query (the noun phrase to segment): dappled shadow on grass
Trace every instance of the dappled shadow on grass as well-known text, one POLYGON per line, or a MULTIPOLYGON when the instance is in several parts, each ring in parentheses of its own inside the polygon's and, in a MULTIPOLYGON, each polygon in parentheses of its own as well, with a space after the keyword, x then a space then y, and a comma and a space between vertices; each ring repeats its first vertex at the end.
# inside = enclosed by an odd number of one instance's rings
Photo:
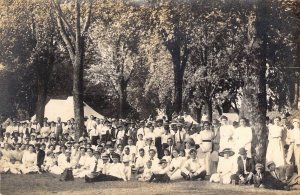
POLYGON ((226 185, 212 184, 206 181, 192 181, 194 182, 181 181, 164 184, 143 183, 135 181, 125 182, 108 182, 86 183, 85 184, 84 179, 75 179, 74 181, 66 182, 59 182, 59 176, 48 174, 43 174, 17 175, 5 174, 1 176, 1 192, 3 195, 20 194, 78 194, 82 195, 83 194, 127 194, 131 195, 138 194, 197 194, 206 194, 242 194, 280 194, 284 193, 293 194, 300 194, 300 191, 285 192, 279 191, 274 191, 262 189, 256 189, 251 186, 238 186, 226 185))

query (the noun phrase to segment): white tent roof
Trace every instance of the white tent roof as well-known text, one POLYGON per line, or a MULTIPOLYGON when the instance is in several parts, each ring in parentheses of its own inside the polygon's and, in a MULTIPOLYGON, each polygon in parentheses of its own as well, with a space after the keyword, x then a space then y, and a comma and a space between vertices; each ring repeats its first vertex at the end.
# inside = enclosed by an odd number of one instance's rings
MULTIPOLYGON (((44 117, 48 117, 48 121, 56 121, 58 116, 62 118, 60 119, 64 122, 72 118, 74 118, 74 107, 73 96, 70 96, 66 99, 52 99, 46 104, 45 108, 45 112, 44 117)), ((95 117, 99 118, 103 118, 105 117, 98 113, 88 105, 84 102, 84 116, 88 116, 92 115, 95 117)), ((36 116, 35 114, 31 119, 32 121, 35 120, 36 116)))

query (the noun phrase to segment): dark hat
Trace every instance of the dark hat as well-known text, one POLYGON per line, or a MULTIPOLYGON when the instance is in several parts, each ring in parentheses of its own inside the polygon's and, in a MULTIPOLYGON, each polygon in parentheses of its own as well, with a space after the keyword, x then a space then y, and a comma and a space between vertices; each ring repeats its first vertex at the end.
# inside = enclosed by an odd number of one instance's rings
POLYGON ((120 159, 120 155, 116 153, 112 153, 114 154, 111 154, 112 159, 115 158, 120 159))
POLYGON ((227 117, 223 115, 222 115, 220 119, 222 120, 223 119, 228 120, 228 117, 227 117))
POLYGON ((225 148, 221 153, 220 151, 219 156, 224 157, 224 154, 228 154, 229 156, 233 156, 235 154, 234 151, 233 152, 230 148, 225 148))
POLYGON ((185 121, 183 117, 180 117, 177 119, 179 123, 184 123, 184 121, 185 121))
POLYGON ((166 159, 161 159, 159 163, 160 164, 167 163, 166 159))
POLYGON ((191 150, 190 148, 189 154, 193 153, 191 152, 196 152, 197 153, 196 149, 192 148, 191 150))
POLYGON ((243 155, 247 154, 247 150, 244 148, 240 148, 239 150, 239 154, 242 155, 243 155))

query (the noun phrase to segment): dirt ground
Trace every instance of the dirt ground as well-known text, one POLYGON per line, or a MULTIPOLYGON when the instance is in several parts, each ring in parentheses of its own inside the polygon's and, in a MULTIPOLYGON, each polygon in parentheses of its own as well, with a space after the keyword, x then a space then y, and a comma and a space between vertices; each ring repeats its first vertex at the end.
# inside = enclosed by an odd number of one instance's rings
POLYGON ((296 186, 296 188, 289 192, 283 191, 278 191, 254 188, 253 186, 238 186, 214 184, 204 181, 180 181, 172 182, 167 184, 145 183, 135 181, 123 182, 108 182, 86 183, 85 184, 84 179, 75 179, 75 181, 65 182, 59 182, 59 176, 48 174, 43 174, 39 175, 35 174, 25 175, 19 175, 3 174, 1 176, 0 195, 15 195, 25 194, 23 195, 40 194, 44 195, 51 194, 77 194, 83 195, 98 194, 117 195, 128 194, 132 195, 147 194, 153 194, 157 195, 164 194, 204 194, 208 195, 217 194, 222 194, 226 195, 233 194, 239 195, 240 194, 271 194, 300 194, 300 187, 296 186))

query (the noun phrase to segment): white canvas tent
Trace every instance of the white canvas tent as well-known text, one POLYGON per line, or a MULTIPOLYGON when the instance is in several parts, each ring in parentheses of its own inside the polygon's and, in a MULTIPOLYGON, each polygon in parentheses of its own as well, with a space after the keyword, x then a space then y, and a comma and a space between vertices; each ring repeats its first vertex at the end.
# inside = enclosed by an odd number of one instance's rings
MULTIPOLYGON (((52 99, 46 104, 45 108, 45 112, 44 117, 48 117, 48 121, 57 121, 57 117, 61 117, 61 119, 64 123, 65 122, 71 118, 74 118, 74 107, 73 98, 74 97, 70 96, 66 99, 52 99)), ((88 105, 84 102, 84 116, 88 116, 92 115, 95 117, 103 119, 105 117, 98 113, 88 105)), ((36 119, 36 115, 34 115, 31 119, 32 121, 36 119)))

